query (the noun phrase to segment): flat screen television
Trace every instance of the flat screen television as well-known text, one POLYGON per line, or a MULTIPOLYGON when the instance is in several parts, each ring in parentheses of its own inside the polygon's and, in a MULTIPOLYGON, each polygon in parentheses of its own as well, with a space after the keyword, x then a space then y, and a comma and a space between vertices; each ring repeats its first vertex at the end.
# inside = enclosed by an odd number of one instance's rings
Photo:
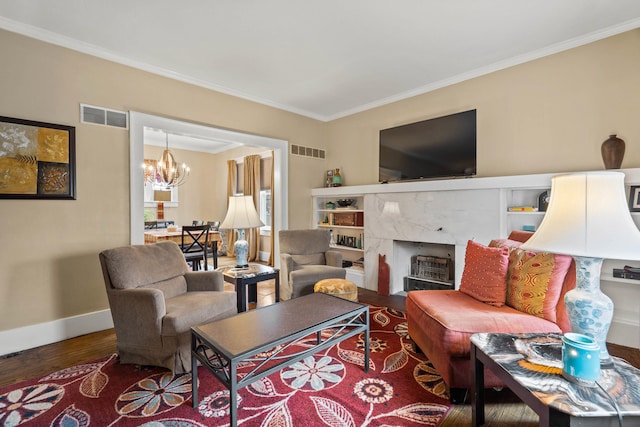
POLYGON ((476 109, 386 129, 380 130, 379 147, 379 182, 385 182, 451 178, 465 176, 474 176, 476 172, 476 109))

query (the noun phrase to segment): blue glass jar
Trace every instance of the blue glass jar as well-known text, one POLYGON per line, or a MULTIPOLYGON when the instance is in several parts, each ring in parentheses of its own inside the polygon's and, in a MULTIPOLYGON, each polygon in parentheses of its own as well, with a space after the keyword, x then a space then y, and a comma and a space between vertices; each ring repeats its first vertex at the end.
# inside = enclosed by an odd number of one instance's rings
POLYGON ((593 386, 600 376, 600 368, 599 345, 594 339, 582 334, 574 333, 565 333, 562 339, 563 376, 571 381, 582 385, 593 386))

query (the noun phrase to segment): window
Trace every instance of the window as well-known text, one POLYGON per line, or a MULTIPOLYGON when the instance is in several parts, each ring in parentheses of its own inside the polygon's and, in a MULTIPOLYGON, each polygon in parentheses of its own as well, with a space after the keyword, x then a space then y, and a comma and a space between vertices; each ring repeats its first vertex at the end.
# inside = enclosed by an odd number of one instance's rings
POLYGON ((271 189, 261 190, 259 200, 259 212, 261 221, 266 225, 260 228, 260 234, 267 236, 271 234, 271 189))
POLYGON ((165 207, 179 207, 178 198, 178 187, 173 187, 168 190, 164 187, 151 182, 145 181, 144 186, 144 207, 155 207, 158 200, 159 201, 165 201, 165 207))

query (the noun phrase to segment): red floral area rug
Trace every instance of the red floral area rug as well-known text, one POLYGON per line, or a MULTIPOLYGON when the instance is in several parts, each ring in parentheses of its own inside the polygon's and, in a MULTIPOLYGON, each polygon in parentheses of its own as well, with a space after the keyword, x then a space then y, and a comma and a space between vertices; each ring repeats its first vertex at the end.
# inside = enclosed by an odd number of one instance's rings
MULTIPOLYGON (((404 313, 387 308, 370 307, 370 366, 368 375, 364 371, 363 337, 357 335, 238 390, 238 425, 271 427, 302 426, 399 426, 414 425, 437 426, 451 409, 441 378, 424 356, 413 352, 404 313)), ((36 379, 0 389, 0 426, 132 426, 161 427, 222 426, 229 425, 229 393, 205 367, 199 367, 199 407, 192 409, 191 374, 174 375, 165 369, 119 364, 116 354, 102 359, 62 370, 36 379)))

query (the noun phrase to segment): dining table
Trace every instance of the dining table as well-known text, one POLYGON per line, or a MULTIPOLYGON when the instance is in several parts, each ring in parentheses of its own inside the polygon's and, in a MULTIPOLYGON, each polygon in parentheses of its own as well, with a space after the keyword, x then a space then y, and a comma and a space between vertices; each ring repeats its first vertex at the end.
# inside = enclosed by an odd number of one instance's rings
MULTIPOLYGON (((144 231, 144 243, 149 244, 167 240, 173 241, 180 245, 182 242, 182 231, 179 227, 174 231, 169 231, 166 229, 152 229, 144 231)), ((209 230, 209 240, 218 242, 222 241, 222 239, 219 231, 209 230)), ((187 235, 185 238, 185 243, 189 243, 193 240, 187 235)))
MULTIPOLYGON (((144 231, 144 244, 151 244, 163 241, 173 241, 179 245, 182 245, 182 230, 179 226, 176 230, 169 231, 168 229, 153 229, 144 231)), ((215 243, 213 254, 214 262, 214 268, 217 268, 217 251, 222 241, 221 235, 219 231, 209 230, 209 241, 215 243)), ((185 244, 191 243, 194 240, 187 234, 185 237, 185 244)))

